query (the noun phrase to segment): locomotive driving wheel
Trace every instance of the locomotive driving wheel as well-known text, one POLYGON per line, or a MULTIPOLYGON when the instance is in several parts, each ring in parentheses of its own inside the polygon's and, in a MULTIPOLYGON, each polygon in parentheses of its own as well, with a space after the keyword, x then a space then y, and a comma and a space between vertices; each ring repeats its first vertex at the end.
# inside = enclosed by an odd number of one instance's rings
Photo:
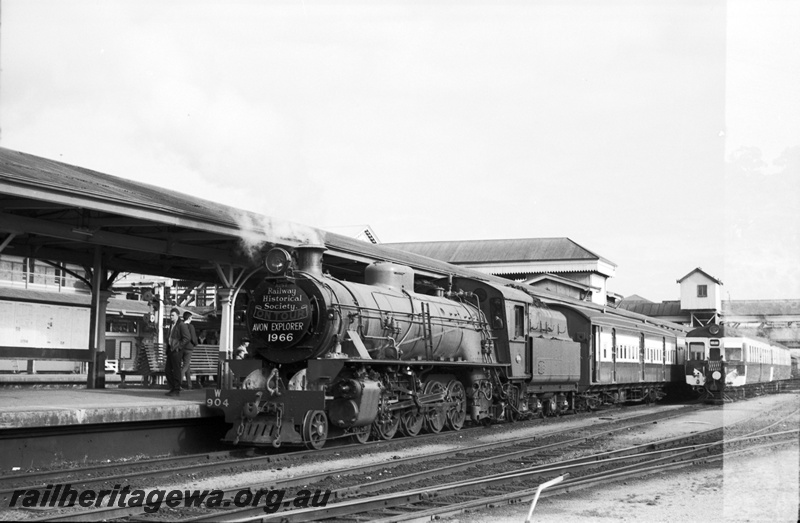
POLYGON ((466 419, 466 393, 463 385, 460 381, 452 380, 447 384, 447 400, 452 404, 447 411, 446 415, 447 419, 447 426, 452 430, 456 431, 462 428, 466 419))
POLYGON ((310 449, 319 450, 325 445, 328 433, 328 421, 327 416, 324 411, 316 410, 307 413, 303 426, 303 440, 306 446, 310 449))
POLYGON ((418 435, 423 427, 425 419, 425 417, 416 406, 402 412, 400 416, 400 423, 402 432, 407 436, 413 437, 418 435))
MULTIPOLYGON (((441 432, 445 425, 447 420, 447 416, 441 402, 430 406, 425 413, 425 425, 428 431, 433 433, 437 433, 441 432)), ((443 394, 446 398, 446 388, 440 381, 430 381, 425 386, 424 394, 443 394)))
POLYGON ((354 442, 364 444, 369 440, 371 433, 371 428, 369 425, 364 427, 360 427, 353 430, 351 437, 354 442))
POLYGON ((393 413, 389 413, 382 419, 380 417, 373 422, 372 429, 378 439, 388 440, 393 438, 397 432, 400 424, 400 418, 393 413))

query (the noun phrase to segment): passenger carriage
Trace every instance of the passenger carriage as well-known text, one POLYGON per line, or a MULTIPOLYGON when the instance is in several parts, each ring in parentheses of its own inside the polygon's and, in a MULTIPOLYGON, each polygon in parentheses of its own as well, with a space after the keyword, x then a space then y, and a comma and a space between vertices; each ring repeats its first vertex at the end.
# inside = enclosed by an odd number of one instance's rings
POLYGON ((581 306, 550 304, 551 308, 563 313, 567 317, 570 336, 581 344, 582 373, 579 388, 582 399, 590 406, 621 401, 655 401, 663 397, 671 384, 681 383, 683 356, 682 331, 679 325, 661 325, 650 323, 643 317, 618 311, 609 312, 604 308, 588 304, 581 306))

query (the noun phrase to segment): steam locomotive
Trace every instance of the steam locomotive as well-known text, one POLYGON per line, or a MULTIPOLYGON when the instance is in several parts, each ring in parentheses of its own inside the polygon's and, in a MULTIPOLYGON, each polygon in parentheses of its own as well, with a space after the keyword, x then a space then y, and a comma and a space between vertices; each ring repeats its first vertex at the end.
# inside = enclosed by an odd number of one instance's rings
POLYGON ((765 339, 744 334, 729 326, 715 324, 694 329, 687 334, 686 340, 688 344, 689 352, 685 375, 686 384, 691 387, 707 400, 713 402, 720 402, 762 393, 769 389, 779 390, 782 382, 792 377, 792 358, 788 348, 776 345, 765 339))
POLYGON ((653 401, 663 397, 670 382, 683 381, 678 358, 679 329, 655 325, 629 313, 612 313, 590 303, 545 303, 523 287, 493 279, 454 276, 420 285, 410 267, 379 261, 366 267, 362 283, 345 282, 322 272, 323 247, 305 246, 292 253, 276 247, 264 257, 268 274, 252 293, 247 312, 248 331, 256 358, 226 361, 231 387, 207 391, 206 405, 222 410, 231 428, 224 439, 230 443, 260 446, 301 445, 320 449, 328 439, 348 437, 363 443, 372 437, 381 439, 460 429, 468 422, 485 423, 559 414, 621 401, 653 401))

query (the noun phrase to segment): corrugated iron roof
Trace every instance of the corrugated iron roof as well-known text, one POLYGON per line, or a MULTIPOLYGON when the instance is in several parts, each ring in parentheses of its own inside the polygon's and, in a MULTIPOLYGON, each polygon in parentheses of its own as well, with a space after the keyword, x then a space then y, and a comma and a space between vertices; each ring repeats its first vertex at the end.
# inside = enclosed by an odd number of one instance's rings
POLYGON ((680 306, 680 301, 666 301, 661 303, 657 303, 640 301, 630 301, 626 299, 620 303, 619 308, 647 316, 656 317, 672 317, 685 315, 680 306))
POLYGON ((55 292, 32 289, 27 289, 23 287, 0 287, 0 299, 5 299, 15 301, 22 301, 43 302, 58 303, 66 305, 85 306, 89 306, 91 298, 90 294, 67 292, 55 292))
POLYGON ((601 257, 570 239, 564 238, 533 238, 486 240, 415 242, 393 243, 384 243, 387 246, 456 264, 504 262, 554 261, 571 260, 602 260, 617 267, 613 263, 601 257))
MULTIPOLYGON (((739 300, 723 301, 721 305, 721 316, 800 316, 800 300, 739 300)), ((621 302, 619 307, 630 311, 649 316, 685 316, 690 313, 681 309, 679 300, 667 301, 660 303, 626 299, 621 302)))
MULTIPOLYGON (((0 287, 0 299, 14 301, 26 301, 43 303, 60 304, 71 306, 82 306, 89 307, 91 303, 91 295, 86 293, 62 292, 57 292, 19 287, 0 287)), ((114 312, 125 311, 132 314, 148 312, 151 307, 143 301, 109 298, 106 312, 114 312)))
POLYGON ((523 283, 529 285, 533 285, 545 281, 552 281, 567 286, 586 291, 591 290, 596 291, 601 289, 599 287, 588 285, 553 274, 549 273, 544 274, 526 279, 523 283))
POLYGON ((652 303, 652 301, 640 296, 636 294, 626 297, 624 297, 624 301, 627 302, 633 302, 640 301, 648 302, 652 303))
MULTIPOLYGON (((428 258, 390 246, 374 245, 360 240, 283 220, 245 211, 193 196, 0 147, 0 229, 15 235, 8 248, 16 247, 23 256, 28 244, 38 237, 59 239, 59 249, 38 249, 37 254, 43 258, 68 259, 72 263, 91 264, 91 245, 100 245, 114 254, 107 259, 107 267, 126 272, 138 272, 174 278, 205 281, 218 279, 214 269, 208 267, 210 261, 249 269, 256 262, 244 245, 243 239, 292 247, 304 242, 323 243, 328 249, 324 259, 330 265, 337 263, 346 272, 348 264, 383 260, 409 265, 421 274, 438 276, 453 273, 455 268, 439 259, 428 258), (90 224, 86 227, 78 226, 84 217, 90 224)), ((458 270, 463 274, 480 275, 465 268, 458 270)))
POLYGON ((735 300, 722 302, 722 314, 732 316, 748 316, 769 315, 773 316, 782 315, 787 315, 791 316, 800 315, 800 299, 792 300, 735 300))

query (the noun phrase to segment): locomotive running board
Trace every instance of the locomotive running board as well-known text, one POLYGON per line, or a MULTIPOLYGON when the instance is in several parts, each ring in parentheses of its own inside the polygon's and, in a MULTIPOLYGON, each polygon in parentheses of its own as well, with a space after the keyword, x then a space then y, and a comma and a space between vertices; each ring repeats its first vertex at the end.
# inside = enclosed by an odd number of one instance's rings
MULTIPOLYGON (((444 360, 406 360, 384 359, 376 359, 371 357, 363 341, 357 331, 348 330, 347 333, 351 341, 359 354, 359 358, 349 358, 342 361, 368 361, 372 363, 389 364, 394 365, 398 364, 419 365, 429 365, 433 363, 438 365, 455 366, 476 366, 475 362, 444 360)), ((511 365, 504 363, 496 363, 483 363, 479 366, 497 368, 506 368, 511 365)))

